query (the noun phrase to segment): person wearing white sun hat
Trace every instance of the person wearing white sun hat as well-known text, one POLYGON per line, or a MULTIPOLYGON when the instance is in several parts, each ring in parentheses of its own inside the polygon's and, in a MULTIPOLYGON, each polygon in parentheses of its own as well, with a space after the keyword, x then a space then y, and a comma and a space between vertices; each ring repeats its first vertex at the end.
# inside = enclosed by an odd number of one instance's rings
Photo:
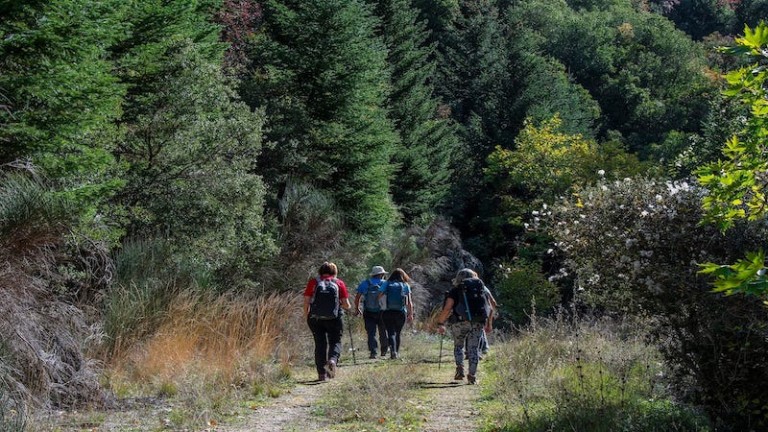
POLYGON ((358 285, 355 300, 355 307, 356 315, 362 314, 367 335, 367 342, 371 360, 377 358, 377 351, 380 344, 381 347, 381 355, 385 356, 388 350, 388 342, 386 332, 382 318, 382 309, 379 299, 379 294, 382 290, 385 278, 388 273, 383 266, 376 265, 372 267, 369 278, 363 281, 358 285), (377 344, 376 332, 378 331, 379 335, 377 344), (361 300, 363 304, 361 307, 361 300))

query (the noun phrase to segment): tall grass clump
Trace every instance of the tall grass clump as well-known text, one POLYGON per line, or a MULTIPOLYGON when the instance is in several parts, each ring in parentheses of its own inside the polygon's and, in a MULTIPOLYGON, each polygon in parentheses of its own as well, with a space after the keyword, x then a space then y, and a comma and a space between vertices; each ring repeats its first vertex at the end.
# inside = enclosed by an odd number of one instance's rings
POLYGON ((645 342, 646 335, 639 331, 643 326, 637 322, 617 322, 613 320, 580 320, 571 324, 559 317, 554 319, 536 319, 515 338, 497 346, 489 369, 492 376, 486 391, 489 409, 486 430, 526 432, 559 430, 598 431, 710 431, 706 418, 693 409, 675 402, 667 391, 664 379, 666 372, 659 353, 645 342))
POLYGON ((150 393, 180 401, 179 409, 184 410, 189 425, 200 425, 224 411, 232 399, 242 396, 248 397, 254 388, 278 389, 292 374, 292 366, 303 353, 311 352, 310 338, 296 338, 297 334, 307 333, 301 319, 301 304, 298 296, 285 294, 259 295, 231 293, 219 294, 208 291, 185 290, 173 297, 163 318, 155 331, 143 340, 123 349, 120 358, 114 360, 110 378, 113 391, 122 386, 135 386, 142 394, 150 393))
POLYGON ((185 289, 191 289, 196 286, 194 277, 181 269, 174 263, 170 244, 162 240, 128 241, 116 256, 115 263, 117 277, 115 283, 108 291, 104 300, 103 321, 104 331, 107 337, 106 348, 109 356, 119 356, 122 350, 154 332, 166 317, 172 299, 185 289))
POLYGON ((16 253, 32 250, 36 247, 47 242, 55 241, 62 232, 66 231, 73 219, 73 205, 68 201, 45 187, 41 182, 23 174, 13 173, 1 175, 0 180, 0 240, 9 253, 16 253))

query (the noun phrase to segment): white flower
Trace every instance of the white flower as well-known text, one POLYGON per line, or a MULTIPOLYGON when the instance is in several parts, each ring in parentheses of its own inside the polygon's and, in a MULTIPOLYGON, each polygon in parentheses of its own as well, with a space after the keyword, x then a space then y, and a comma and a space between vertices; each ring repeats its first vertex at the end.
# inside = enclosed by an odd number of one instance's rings
POLYGON ((603 176, 605 175, 605 171, 601 169, 597 171, 597 174, 602 177, 603 176))
POLYGON ((553 249, 551 248, 547 250, 547 254, 551 254, 553 253, 553 249))
POLYGON ((649 212, 645 210, 644 209, 641 213, 641 217, 645 217, 649 215, 649 212))

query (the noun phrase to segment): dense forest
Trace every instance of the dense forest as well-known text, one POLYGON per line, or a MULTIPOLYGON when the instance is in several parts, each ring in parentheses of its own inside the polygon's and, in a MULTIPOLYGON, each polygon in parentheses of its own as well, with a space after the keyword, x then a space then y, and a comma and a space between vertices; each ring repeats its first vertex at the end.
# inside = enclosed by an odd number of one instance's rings
POLYGON ((0 423, 19 408, 74 407, 100 400, 106 387, 100 373, 127 360, 184 310, 197 317, 206 309, 212 323, 243 302, 264 307, 286 292, 295 296, 324 260, 333 260, 351 281, 375 264, 407 268, 431 257, 423 236, 442 225, 455 230, 503 305, 501 322, 508 330, 526 324, 532 306, 544 316, 561 306, 573 313, 642 317, 652 322, 649 335, 670 367, 669 385, 677 400, 702 408, 716 430, 765 430, 768 421, 768 315, 763 302, 768 291, 764 267, 768 117, 768 53, 768 0, 13 0, 0 0, 0 291, 0 423))

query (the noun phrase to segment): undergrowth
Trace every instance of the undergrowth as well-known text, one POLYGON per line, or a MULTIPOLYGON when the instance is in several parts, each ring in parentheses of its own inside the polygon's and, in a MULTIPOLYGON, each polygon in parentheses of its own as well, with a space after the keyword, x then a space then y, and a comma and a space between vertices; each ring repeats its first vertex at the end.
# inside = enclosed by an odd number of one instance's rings
POLYGON ((484 397, 484 431, 507 432, 528 432, 570 430, 595 432, 608 431, 709 431, 710 427, 705 417, 697 410, 675 402, 667 390, 664 380, 665 371, 658 352, 646 343, 641 323, 580 319, 571 323, 561 316, 550 320, 536 320, 512 339, 495 347, 488 369, 491 376, 484 397))

